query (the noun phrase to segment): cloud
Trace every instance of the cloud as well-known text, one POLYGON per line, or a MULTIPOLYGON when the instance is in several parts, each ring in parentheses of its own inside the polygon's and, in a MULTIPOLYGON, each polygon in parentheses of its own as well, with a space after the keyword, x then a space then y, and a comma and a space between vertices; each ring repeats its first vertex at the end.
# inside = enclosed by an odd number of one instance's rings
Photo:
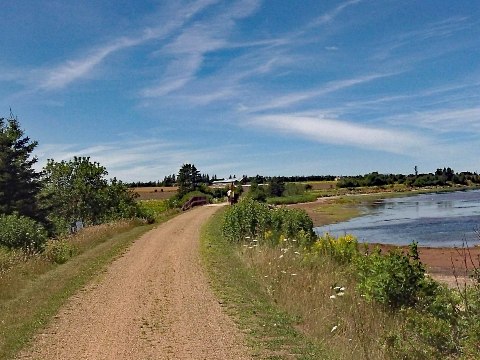
POLYGON ((467 108, 446 109, 442 109, 427 111, 418 111, 411 113, 403 114, 393 117, 393 122, 398 123, 409 124, 413 126, 430 130, 439 133, 457 133, 461 132, 468 133, 475 133, 478 135, 480 132, 480 107, 465 107, 467 108))
POLYGON ((249 108, 247 106, 248 112, 256 112, 275 109, 284 108, 318 97, 347 88, 378 79, 395 75, 394 73, 387 73, 385 74, 373 74, 361 76, 349 79, 337 80, 329 82, 319 88, 307 91, 291 93, 287 95, 279 96, 267 103, 249 108))
POLYGON ((280 114, 276 115, 268 115, 256 116, 249 121, 249 124, 272 131, 281 133, 289 136, 294 135, 309 139, 317 142, 352 147, 357 147, 400 154, 406 154, 419 147, 421 143, 425 144, 427 140, 412 133, 399 130, 367 126, 355 123, 317 116, 311 116, 299 114, 280 114))
POLYGON ((73 82, 86 77, 88 75, 109 56, 115 53, 147 42, 154 39, 158 40, 166 37, 170 35, 176 30, 182 27, 187 21, 206 8, 218 2, 218 0, 199 0, 188 4, 178 8, 171 14, 169 19, 160 26, 152 27, 147 27, 141 30, 137 36, 129 37, 122 36, 114 39, 106 44, 87 51, 87 53, 73 60, 67 60, 63 63, 50 68, 37 69, 32 71, 33 77, 38 83, 38 89, 43 90, 54 90, 64 88, 73 82))
POLYGON ((144 39, 142 38, 134 39, 122 38, 94 51, 89 55, 83 58, 75 60, 70 60, 56 67, 45 71, 44 79, 39 83, 39 88, 45 90, 53 90, 62 88, 79 79, 84 77, 88 74, 109 55, 120 50, 143 43, 144 39))
POLYGON ((173 59, 168 66, 162 78, 158 80, 159 84, 145 88, 141 92, 141 96, 146 98, 159 97, 166 95, 182 88, 188 83, 196 79, 196 75, 203 65, 206 54, 222 49, 234 46, 238 46, 238 44, 232 45, 229 43, 228 38, 236 24, 236 20, 244 18, 250 15, 257 10, 260 2, 255 0, 245 0, 236 2, 225 10, 211 18, 202 21, 198 21, 187 27, 167 45, 163 47, 162 54, 169 56, 173 59))
POLYGON ((339 5, 332 10, 322 15, 316 19, 311 23, 310 22, 310 26, 318 26, 326 24, 333 21, 336 17, 340 15, 340 13, 348 7, 355 5, 361 2, 361 0, 351 0, 343 3, 339 5))
POLYGON ((231 154, 238 151, 238 147, 232 146, 222 147, 222 151, 218 151, 217 147, 195 147, 187 143, 164 142, 158 139, 142 139, 144 140, 111 142, 101 145, 84 146, 77 144, 48 144, 40 145, 36 151, 39 160, 36 165, 38 171, 46 164, 48 157, 57 161, 69 161, 75 156, 83 156, 88 157, 106 167, 110 177, 116 177, 124 181, 141 181, 162 180, 165 175, 176 173, 183 163, 195 163, 202 171, 211 173, 225 169, 231 169, 231 154))

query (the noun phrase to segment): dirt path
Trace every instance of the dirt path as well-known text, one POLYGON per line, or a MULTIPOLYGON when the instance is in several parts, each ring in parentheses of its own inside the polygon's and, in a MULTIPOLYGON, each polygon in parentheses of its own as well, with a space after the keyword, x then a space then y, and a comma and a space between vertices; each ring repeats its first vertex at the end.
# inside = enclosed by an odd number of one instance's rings
POLYGON ((112 263, 105 273, 70 300, 44 332, 35 338, 30 349, 20 354, 19 359, 116 359, 249 359, 248 350, 243 344, 243 338, 233 322, 222 310, 221 306, 210 289, 199 260, 199 232, 202 225, 215 211, 215 207, 201 207, 185 213, 154 229, 137 240, 123 256, 112 263))

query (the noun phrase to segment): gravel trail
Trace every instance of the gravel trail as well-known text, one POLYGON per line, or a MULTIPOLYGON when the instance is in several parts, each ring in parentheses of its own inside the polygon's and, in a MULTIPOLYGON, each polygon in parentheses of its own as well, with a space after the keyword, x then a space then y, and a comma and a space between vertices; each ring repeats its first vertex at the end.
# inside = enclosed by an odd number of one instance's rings
POLYGON ((123 256, 113 262, 108 269, 84 289, 70 299, 48 327, 34 339, 31 346, 19 355, 18 359, 113 359, 117 360, 126 359, 250 359, 248 350, 243 344, 243 336, 229 317, 225 314, 210 288, 199 259, 199 242, 200 228, 217 209, 207 206, 188 211, 159 226, 138 239, 123 256))

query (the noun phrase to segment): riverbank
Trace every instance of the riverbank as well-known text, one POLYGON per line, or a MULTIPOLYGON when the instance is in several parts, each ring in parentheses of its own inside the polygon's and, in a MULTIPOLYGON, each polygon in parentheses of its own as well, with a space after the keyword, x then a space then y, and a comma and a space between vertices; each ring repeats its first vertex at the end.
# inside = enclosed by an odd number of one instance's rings
MULTIPOLYGON (((291 206, 293 207, 304 209, 312 219, 314 226, 320 226, 349 220, 349 219, 367 214, 369 206, 376 202, 386 198, 414 195, 430 191, 416 192, 390 192, 371 194, 358 194, 346 196, 336 196, 324 198, 320 198, 316 201, 311 203, 297 204, 291 206)), ((419 247, 420 260, 425 264, 427 272, 434 278, 447 284, 452 287, 462 286, 466 283, 470 282, 469 275, 476 268, 480 267, 480 246, 472 247, 467 250, 452 248, 443 248, 419 247)), ((370 248, 378 246, 384 253, 398 246, 379 244, 371 244, 370 248)), ((399 247, 405 250, 409 247, 399 247)), ((437 189, 442 191, 445 189, 437 189)))

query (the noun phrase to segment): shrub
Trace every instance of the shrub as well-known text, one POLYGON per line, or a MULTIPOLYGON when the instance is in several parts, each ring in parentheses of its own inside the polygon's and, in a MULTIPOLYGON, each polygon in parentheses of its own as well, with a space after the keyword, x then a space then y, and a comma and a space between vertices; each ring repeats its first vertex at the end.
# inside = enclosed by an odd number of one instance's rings
POLYGON ((424 290, 428 290, 430 284, 425 277, 425 270, 422 263, 419 260, 416 242, 411 244, 409 253, 405 254, 398 250, 391 251, 386 255, 380 254, 380 250, 377 250, 373 253, 358 257, 356 263, 358 272, 359 284, 359 290, 365 295, 367 299, 372 299, 395 308, 415 305, 424 290))
POLYGON ((76 254, 76 248, 66 239, 53 239, 47 241, 44 248, 44 256, 50 261, 54 262, 58 264, 62 264, 66 262, 76 254))
POLYGON ((252 238, 264 238, 264 234, 268 230, 270 221, 270 212, 268 206, 262 203, 255 201, 250 198, 246 198, 246 199, 231 207, 226 211, 223 226, 223 233, 226 238, 233 242, 237 242, 244 241, 247 237, 252 238))
POLYGON ((244 241, 246 239, 265 239, 267 234, 269 242, 274 244, 278 242, 280 238, 289 238, 299 240, 300 245, 310 246, 313 242, 315 238, 312 221, 305 211, 298 209, 294 209, 280 208, 270 209, 266 204, 255 201, 248 196, 246 199, 231 207, 226 212, 223 227, 223 233, 225 237, 231 241, 236 242, 244 241))
POLYGON ((0 245, 3 245, 9 248, 21 248, 27 252, 38 251, 47 238, 47 233, 44 227, 30 218, 16 214, 10 215, 0 215, 0 245))
POLYGON ((312 249, 312 253, 315 254, 315 253, 330 256, 332 259, 341 264, 349 263, 359 254, 357 238, 349 234, 336 238, 327 233, 322 236, 318 237, 317 241, 313 244, 312 249))

